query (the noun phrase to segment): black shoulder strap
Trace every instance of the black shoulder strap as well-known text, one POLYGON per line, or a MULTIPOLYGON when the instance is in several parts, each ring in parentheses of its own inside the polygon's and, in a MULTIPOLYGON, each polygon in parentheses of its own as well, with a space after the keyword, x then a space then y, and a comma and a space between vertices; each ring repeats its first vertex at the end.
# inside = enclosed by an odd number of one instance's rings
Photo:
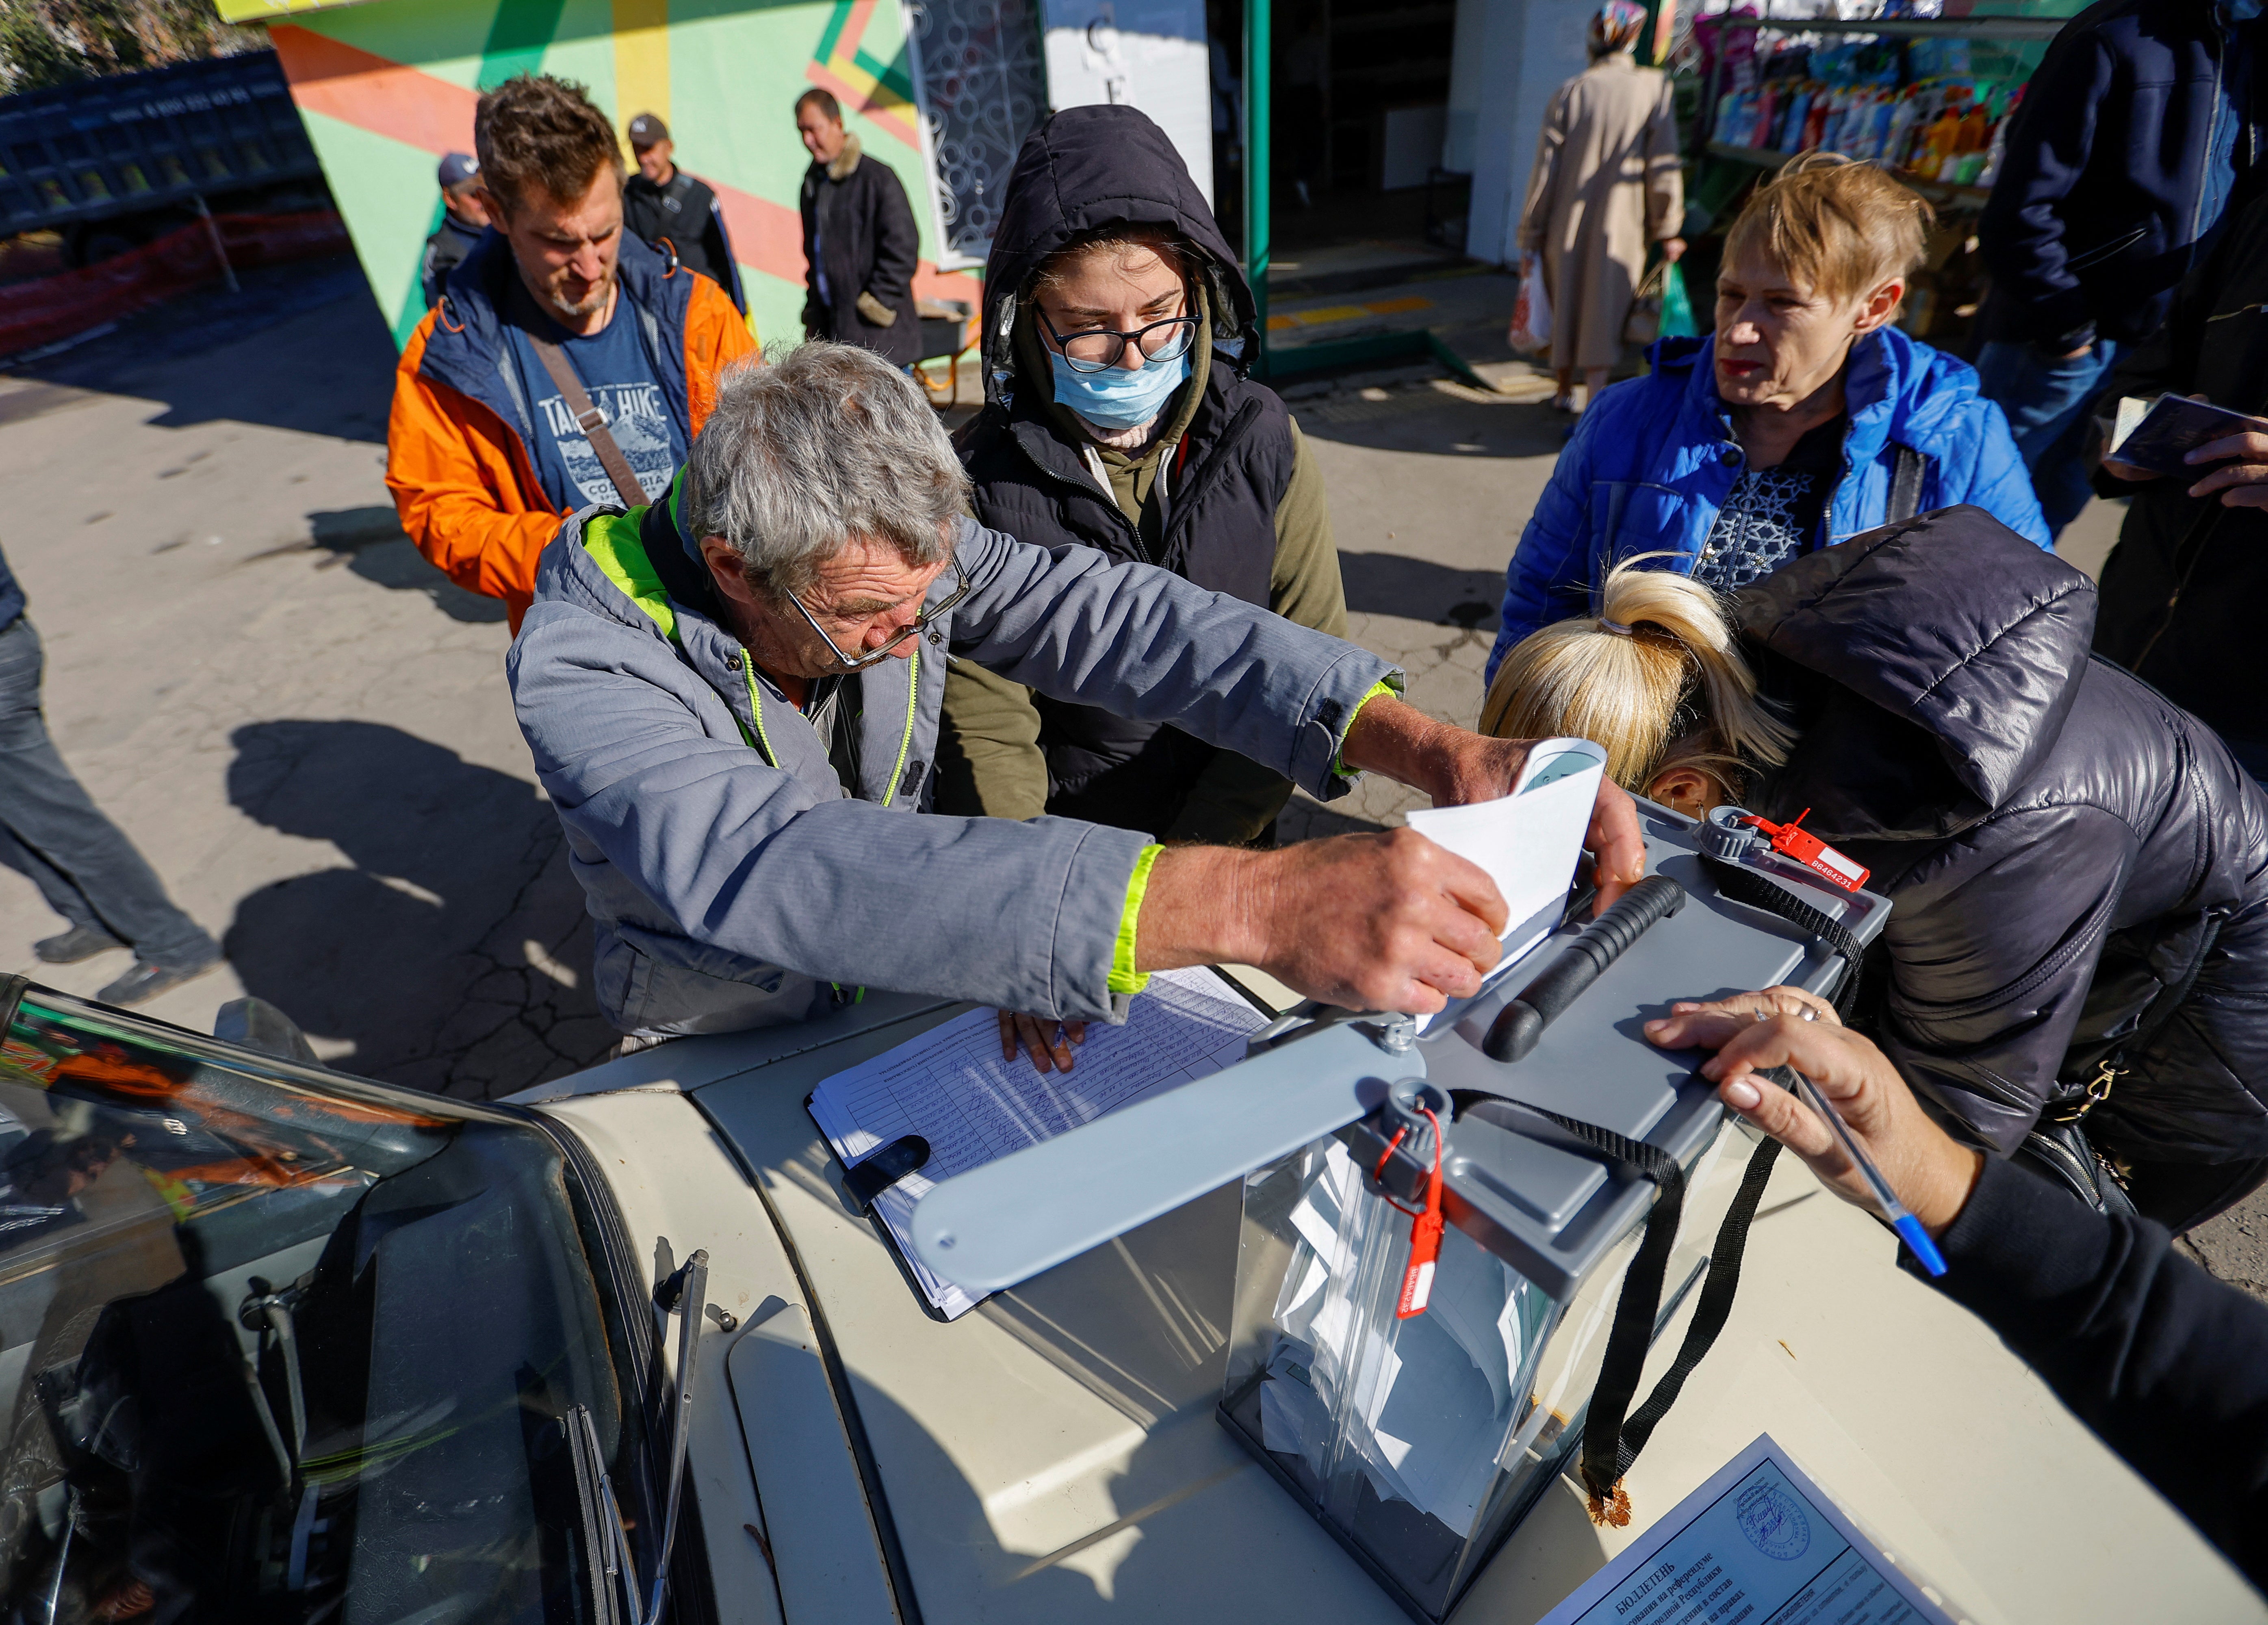
MULTIPOLYGON (((1604 1128, 1479 1092, 1455 1092, 1456 1112, 1518 1131, 1522 1113, 1543 1118, 1655 1184, 1659 1191, 1622 1288, 1582 1433, 1578 1471, 1595 1523, 1619 1527, 1628 1524, 1631 1509, 1621 1481, 1725 1326, 1736 1294, 1748 1233, 1781 1148, 1769 1137, 1756 1146, 1716 1237, 1696 1311, 1676 1355, 1639 1409, 1630 1411, 1656 1330, 1668 1261, 1682 1216, 1685 1183, 1683 1169, 1668 1152, 1604 1128)), ((1838 922, 1756 871, 1704 855, 1705 870, 1721 894, 1780 916, 1825 942, 1845 963, 1832 1004, 1839 1015, 1847 1014, 1856 997, 1863 947, 1838 922)), ((1786 1085, 1793 1080, 1766 1074, 1786 1085)))
POLYGON ((1904 444, 1894 446, 1895 458, 1885 522, 1895 525, 1913 518, 1920 510, 1924 482, 1931 461, 1926 456, 1904 444))
MULTIPOLYGON (((619 499, 625 509, 647 505, 651 500, 607 427, 604 414, 594 405, 561 347, 545 337, 535 325, 522 323, 522 332, 562 397, 615 489, 619 499)), ((511 290, 519 308, 534 312, 534 302, 518 276, 511 277, 511 290)))

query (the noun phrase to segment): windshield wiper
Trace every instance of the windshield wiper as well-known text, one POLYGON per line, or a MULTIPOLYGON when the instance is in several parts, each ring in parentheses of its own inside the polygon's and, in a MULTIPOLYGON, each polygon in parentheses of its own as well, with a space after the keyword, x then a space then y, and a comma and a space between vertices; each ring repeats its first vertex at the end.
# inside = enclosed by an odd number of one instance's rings
POLYGON ((600 1599, 596 1625, 659 1625, 679 1518, 690 1428, 695 1356, 706 1309, 707 1251, 697 1248, 674 1278, 675 1298, 663 1306, 683 1316, 673 1413, 669 1427, 668 1475, 662 1540, 657 1555, 652 1590, 643 1607, 635 1559, 588 1407, 571 1407, 564 1420, 582 1510, 592 1595, 600 1599))
POLYGON ((644 1620, 632 1625, 659 1625, 680 1513, 681 1493, 690 1430, 694 1357, 705 1313, 709 1255, 705 1249, 695 1249, 679 1276, 674 1310, 683 1318, 681 1331, 674 1418, 669 1433, 669 1464, 663 1536, 644 1620))
POLYGON ((639 1608, 639 1589, 624 1527, 588 1407, 572 1406, 563 1420, 577 1486, 588 1573, 588 1589, 594 1604, 593 1625, 616 1625, 622 1616, 616 1607, 618 1600, 627 1605, 627 1625, 644 1625, 639 1608))

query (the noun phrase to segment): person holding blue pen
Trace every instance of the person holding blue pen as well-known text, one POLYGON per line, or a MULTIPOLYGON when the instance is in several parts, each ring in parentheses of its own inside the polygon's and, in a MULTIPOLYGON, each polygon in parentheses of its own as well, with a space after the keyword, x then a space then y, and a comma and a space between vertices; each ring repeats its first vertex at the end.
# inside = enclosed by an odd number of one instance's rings
MULTIPOLYGON (((1917 1261, 1930 1276, 1943 1276, 1948 1269, 1929 1232, 1900 1200, 1896 1190, 1848 1125, 1824 1096, 1816 1083, 1792 1066, 1783 1065, 1764 1075, 1799 1097, 1830 1133, 1868 1193, 1873 1208, 1903 1239, 1917 1261)), ((1758 1024, 1777 1018, 1776 1013, 1759 1007, 1752 1015, 1758 1024)), ((1799 1019, 1815 1021, 1820 1009, 1808 1005, 1800 1013, 1799 1019)))
MULTIPOLYGON (((1864 1036, 1841 1026, 1825 1003, 1796 989, 1778 988, 1712 1003, 1678 1003, 1645 1031, 1661 1048, 1715 1050, 1700 1070, 1728 1107, 1798 1155, 1831 1192, 1863 1208, 1885 1210, 1868 1168, 1942 1255, 1945 1270, 1931 1284, 1983 1320, 2102 1441, 2170 1501, 2257 1585, 2268 1589, 2268 1306, 2175 1254, 2169 1232, 2145 1217, 2097 1212, 2011 1161, 1958 1143, 1931 1118, 1888 1057, 1864 1036), (1776 1083, 1779 1068, 1808 1084, 1817 1106, 1776 1083)), ((1910 1255, 1901 1264, 1919 1276, 1925 1266, 1910 1255)))

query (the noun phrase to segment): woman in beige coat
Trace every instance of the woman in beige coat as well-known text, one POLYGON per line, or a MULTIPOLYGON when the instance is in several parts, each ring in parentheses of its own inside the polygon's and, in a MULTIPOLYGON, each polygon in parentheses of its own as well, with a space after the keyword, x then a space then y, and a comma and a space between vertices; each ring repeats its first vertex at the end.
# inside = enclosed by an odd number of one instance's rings
POLYGON ((1572 377, 1578 366, 1584 371, 1587 402, 1603 388, 1623 350, 1623 332, 1644 271, 1648 241, 1659 241, 1665 259, 1673 262, 1682 255, 1683 190, 1670 86, 1662 71, 1638 67, 1631 55, 1646 22, 1645 10, 1631 0, 1607 0, 1589 26, 1592 67, 1560 87, 1546 116, 1518 233, 1521 248, 1541 255, 1552 315, 1551 359, 1558 384, 1554 408, 1572 411, 1572 377))

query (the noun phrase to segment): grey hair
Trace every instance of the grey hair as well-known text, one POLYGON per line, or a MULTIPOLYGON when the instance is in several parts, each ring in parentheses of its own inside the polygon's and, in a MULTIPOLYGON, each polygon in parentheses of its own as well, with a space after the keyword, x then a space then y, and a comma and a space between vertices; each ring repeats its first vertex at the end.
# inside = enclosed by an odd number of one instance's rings
POLYGON ((681 518, 692 538, 725 537, 740 552, 751 584, 776 594, 799 594, 815 582, 820 568, 855 537, 887 541, 911 567, 939 564, 951 556, 954 519, 967 507, 968 482, 948 438, 917 383, 866 349, 841 343, 815 342, 770 349, 762 364, 752 358, 734 364, 721 375, 715 404, 690 451, 681 518))

